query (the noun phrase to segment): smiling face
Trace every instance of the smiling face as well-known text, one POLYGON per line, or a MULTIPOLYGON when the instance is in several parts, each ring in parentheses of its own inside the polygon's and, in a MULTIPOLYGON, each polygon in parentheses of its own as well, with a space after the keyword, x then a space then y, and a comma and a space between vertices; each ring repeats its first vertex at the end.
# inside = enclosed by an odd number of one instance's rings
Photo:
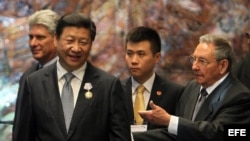
POLYGON ((138 42, 128 42, 126 48, 126 53, 125 58, 126 62, 131 74, 137 82, 141 83, 142 84, 143 83, 151 77, 154 71, 155 63, 156 65, 159 61, 161 56, 160 53, 153 54, 150 47, 150 42, 148 41, 142 41, 138 42))
POLYGON ((79 68, 85 63, 90 53, 92 42, 90 34, 90 30, 82 27, 81 28, 70 26, 64 28, 62 33, 60 37, 56 39, 55 37, 55 45, 57 46, 57 50, 60 64, 69 72, 70 72, 79 68))
POLYGON ((54 39, 54 35, 51 34, 45 26, 39 24, 35 24, 31 26, 29 30, 29 41, 30 49, 34 59, 38 60, 41 64, 45 64, 46 63, 50 60, 56 56, 56 48, 53 43, 54 39))

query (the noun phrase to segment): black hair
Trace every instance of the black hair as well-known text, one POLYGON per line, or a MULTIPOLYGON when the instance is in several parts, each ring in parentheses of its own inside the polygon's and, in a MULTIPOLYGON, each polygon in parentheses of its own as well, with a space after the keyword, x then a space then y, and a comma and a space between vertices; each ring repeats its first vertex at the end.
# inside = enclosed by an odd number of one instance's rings
POLYGON ((149 27, 141 26, 134 28, 127 34, 126 39, 126 46, 128 42, 135 42, 133 43, 144 41, 149 41, 151 46, 151 51, 152 49, 153 54, 155 54, 161 51, 161 40, 159 35, 157 31, 149 27))
POLYGON ((60 37, 62 33, 64 28, 67 27, 75 27, 82 28, 80 27, 86 28, 90 30, 91 40, 94 41, 96 34, 96 28, 95 24, 90 18, 83 14, 79 13, 70 13, 65 15, 60 18, 57 24, 56 31, 56 35, 58 39, 60 37))

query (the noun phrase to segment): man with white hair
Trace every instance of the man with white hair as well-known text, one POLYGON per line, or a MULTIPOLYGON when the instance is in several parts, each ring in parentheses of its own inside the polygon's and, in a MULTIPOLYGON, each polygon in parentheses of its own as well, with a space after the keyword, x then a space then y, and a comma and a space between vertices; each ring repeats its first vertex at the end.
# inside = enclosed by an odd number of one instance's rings
MULTIPOLYGON (((46 67, 56 62, 57 57, 57 53, 56 48, 54 44, 54 39, 56 27, 57 22, 60 16, 55 12, 51 10, 47 9, 45 10, 41 10, 36 12, 29 17, 29 43, 31 52, 33 56, 33 57, 36 61, 30 68, 26 70, 22 76, 19 81, 19 87, 17 97, 15 114, 14 121, 13 129, 13 133, 15 133, 15 127, 18 122, 17 121, 20 114, 20 102, 23 98, 22 93, 24 85, 25 79, 27 76, 36 71, 44 67, 46 67)), ((13 138, 15 138, 15 134, 13 134, 13 138)))

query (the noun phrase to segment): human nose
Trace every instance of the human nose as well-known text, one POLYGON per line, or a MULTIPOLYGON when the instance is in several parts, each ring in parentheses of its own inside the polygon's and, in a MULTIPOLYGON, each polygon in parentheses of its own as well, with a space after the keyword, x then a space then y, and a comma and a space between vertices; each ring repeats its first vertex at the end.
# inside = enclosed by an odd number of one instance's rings
POLYGON ((134 55, 131 56, 131 62, 133 63, 137 63, 138 61, 138 56, 134 54, 134 55))
POLYGON ((75 45, 74 43, 71 49, 73 51, 77 52, 81 51, 81 45, 80 47, 79 43, 76 42, 75 45))
POLYGON ((198 61, 194 60, 196 61, 194 61, 190 64, 192 64, 192 70, 198 70, 199 69, 199 65, 198 61))
POLYGON ((30 46, 34 46, 38 44, 38 42, 36 38, 31 38, 30 41, 30 46))

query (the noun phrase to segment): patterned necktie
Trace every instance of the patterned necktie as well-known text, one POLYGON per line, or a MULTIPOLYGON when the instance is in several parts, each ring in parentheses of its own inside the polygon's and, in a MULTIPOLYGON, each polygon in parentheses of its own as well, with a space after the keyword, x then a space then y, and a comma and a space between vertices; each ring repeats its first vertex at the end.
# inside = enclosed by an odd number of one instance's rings
POLYGON ((62 102, 64 115, 67 131, 68 131, 71 120, 71 118, 73 113, 74 107, 74 103, 73 92, 70 82, 71 84, 71 81, 74 76, 72 73, 66 73, 64 76, 65 82, 63 86, 61 98, 62 102))
POLYGON ((144 100, 143 93, 145 89, 146 88, 142 85, 139 85, 137 88, 135 101, 134 106, 134 110, 135 124, 140 125, 144 124, 143 123, 143 119, 138 113, 138 111, 145 110, 145 105, 144 100))
POLYGON ((204 102, 206 98, 206 97, 208 94, 205 88, 201 88, 203 89, 200 91, 200 96, 196 104, 192 119, 194 121, 195 118, 201 106, 204 102))

